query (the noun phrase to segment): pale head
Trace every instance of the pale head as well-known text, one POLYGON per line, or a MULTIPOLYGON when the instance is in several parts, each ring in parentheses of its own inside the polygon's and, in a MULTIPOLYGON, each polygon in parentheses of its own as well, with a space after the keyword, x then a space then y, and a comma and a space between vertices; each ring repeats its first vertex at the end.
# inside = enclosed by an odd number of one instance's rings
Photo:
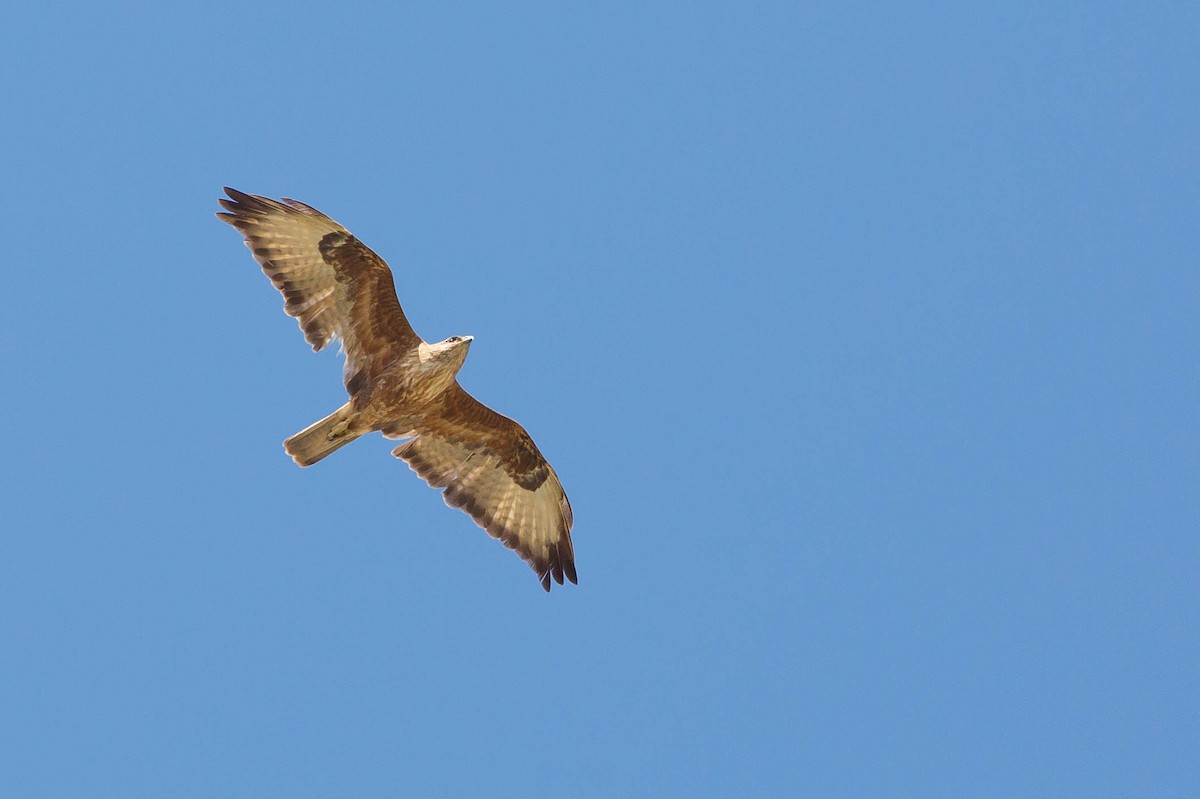
POLYGON ((472 336, 454 336, 433 344, 420 343, 419 348, 419 355, 422 365, 435 368, 439 371, 446 370, 455 375, 463 365, 473 338, 472 336))

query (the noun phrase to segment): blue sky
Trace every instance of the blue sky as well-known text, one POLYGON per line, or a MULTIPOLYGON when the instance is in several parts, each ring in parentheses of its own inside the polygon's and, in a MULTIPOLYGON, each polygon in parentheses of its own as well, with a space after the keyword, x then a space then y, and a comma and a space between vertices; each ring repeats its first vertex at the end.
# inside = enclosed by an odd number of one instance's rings
POLYGON ((1192 4, 668 4, 125 4, 14 7, 0 32, 0 161, 7 298, 0 398, 7 425, 0 463, 0 778, 11 796, 1196 796, 1200 789, 1199 415, 1200 16, 1192 4), (559 472, 573 502, 580 585, 543 594, 531 571, 428 489, 372 435, 307 471, 294 467, 279 442, 344 402, 336 354, 313 355, 234 232, 213 218, 221 185, 306 201, 341 221, 391 263, 407 314, 424 338, 477 337, 460 380, 474 395, 525 424, 559 472))

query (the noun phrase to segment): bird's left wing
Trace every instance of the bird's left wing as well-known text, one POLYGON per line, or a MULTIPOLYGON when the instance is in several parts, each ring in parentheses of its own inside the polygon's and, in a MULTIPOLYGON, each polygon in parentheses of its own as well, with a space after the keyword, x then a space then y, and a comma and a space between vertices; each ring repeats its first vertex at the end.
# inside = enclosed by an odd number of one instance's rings
POLYGON ((384 431, 392 437, 415 437, 392 451, 433 487, 445 489, 443 497, 447 505, 463 509, 487 532, 518 553, 535 570, 545 591, 550 591, 551 580, 578 583, 570 534, 573 523, 572 509, 557 476, 522 426, 482 405, 456 383, 441 395, 437 406, 428 410, 425 422, 415 430, 384 431))

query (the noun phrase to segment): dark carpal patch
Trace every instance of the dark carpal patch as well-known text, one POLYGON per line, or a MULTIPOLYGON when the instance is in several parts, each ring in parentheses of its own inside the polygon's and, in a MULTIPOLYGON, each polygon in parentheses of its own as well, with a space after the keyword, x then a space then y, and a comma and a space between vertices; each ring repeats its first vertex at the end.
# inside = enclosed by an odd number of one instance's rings
POLYGON ((349 283, 353 278, 349 270, 344 255, 338 251, 355 240, 353 236, 342 232, 333 232, 326 235, 320 240, 318 247, 324 261, 333 267, 335 279, 340 283, 349 283))

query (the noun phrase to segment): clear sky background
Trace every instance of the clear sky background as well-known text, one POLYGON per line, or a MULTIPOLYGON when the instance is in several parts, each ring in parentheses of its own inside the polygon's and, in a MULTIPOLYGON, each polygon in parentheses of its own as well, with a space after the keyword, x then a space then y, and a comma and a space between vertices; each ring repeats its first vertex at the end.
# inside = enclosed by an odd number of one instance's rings
POLYGON ((286 797, 319 796, 1200 796, 1200 268, 1200 13, 1194 3, 640 4, 22 4, 8 8, 0 35, 3 314, 0 581, 0 792, 7 796, 286 797), (234 231, 213 218, 221 185, 309 202, 342 222, 390 262, 408 315, 424 338, 477 337, 460 381, 483 401, 523 422, 560 473, 575 508, 579 584, 544 594, 531 571, 389 455, 390 443, 371 435, 307 471, 293 466, 279 442, 344 402, 337 353, 314 355, 234 231))

